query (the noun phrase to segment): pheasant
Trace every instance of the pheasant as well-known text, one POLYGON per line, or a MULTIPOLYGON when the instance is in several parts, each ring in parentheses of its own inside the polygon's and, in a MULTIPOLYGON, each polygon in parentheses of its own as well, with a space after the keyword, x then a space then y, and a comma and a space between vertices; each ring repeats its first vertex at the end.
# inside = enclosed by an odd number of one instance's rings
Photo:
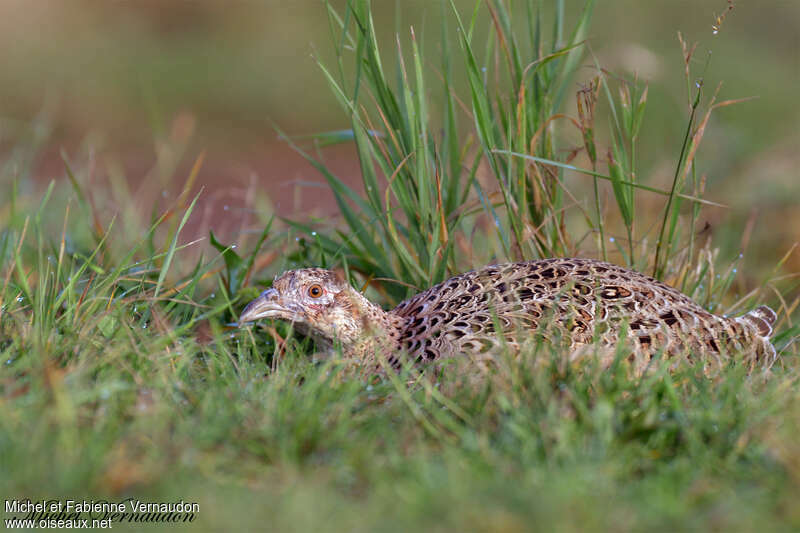
POLYGON ((388 312, 366 299, 335 271, 313 268, 288 271, 275 279, 272 287, 246 306, 239 319, 240 324, 267 317, 290 321, 298 332, 312 337, 321 350, 332 351, 339 343, 345 355, 365 361, 382 353, 393 367, 401 366, 405 356, 420 363, 463 354, 492 356, 500 348, 519 351, 529 339, 565 340, 574 351, 596 343, 611 349, 624 340, 630 343, 630 360, 648 360, 659 353, 720 361, 724 354, 743 353, 751 363, 770 367, 777 357, 770 340, 777 314, 765 305, 737 317, 728 318, 708 312, 679 291, 645 275, 608 263, 590 259, 561 258, 495 265, 458 275, 406 300, 388 312))

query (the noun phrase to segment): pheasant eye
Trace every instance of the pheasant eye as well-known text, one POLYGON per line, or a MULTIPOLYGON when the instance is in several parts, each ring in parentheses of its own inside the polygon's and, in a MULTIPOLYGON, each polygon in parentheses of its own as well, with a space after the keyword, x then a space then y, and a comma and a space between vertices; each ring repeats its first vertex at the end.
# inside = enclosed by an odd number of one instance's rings
POLYGON ((319 284, 315 284, 308 288, 308 295, 313 298, 318 298, 322 296, 323 292, 322 288, 319 284))

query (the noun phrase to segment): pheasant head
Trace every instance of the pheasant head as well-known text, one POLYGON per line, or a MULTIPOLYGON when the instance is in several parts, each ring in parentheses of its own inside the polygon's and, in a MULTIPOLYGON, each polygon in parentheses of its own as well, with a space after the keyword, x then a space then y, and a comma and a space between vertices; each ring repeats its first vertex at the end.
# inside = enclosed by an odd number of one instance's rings
POLYGON ((285 272, 274 280, 272 288, 265 290, 261 295, 246 306, 239 319, 240 323, 266 318, 278 319, 291 322, 296 330, 313 338, 321 350, 329 351, 339 341, 345 353, 353 354, 370 348, 377 349, 378 345, 372 346, 375 339, 391 337, 392 321, 385 311, 369 301, 336 272, 317 268, 307 268, 285 272))

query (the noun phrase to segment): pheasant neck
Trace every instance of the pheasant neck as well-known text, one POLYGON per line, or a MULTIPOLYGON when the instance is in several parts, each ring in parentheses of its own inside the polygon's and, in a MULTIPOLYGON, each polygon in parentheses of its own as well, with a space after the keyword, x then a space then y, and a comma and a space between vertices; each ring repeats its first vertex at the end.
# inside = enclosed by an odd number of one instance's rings
POLYGON ((341 307, 346 310, 347 319, 340 322, 341 327, 338 338, 346 355, 358 359, 373 358, 378 354, 389 355, 398 350, 400 334, 403 322, 401 318, 393 315, 368 300, 360 293, 352 289, 346 293, 347 303, 341 307))

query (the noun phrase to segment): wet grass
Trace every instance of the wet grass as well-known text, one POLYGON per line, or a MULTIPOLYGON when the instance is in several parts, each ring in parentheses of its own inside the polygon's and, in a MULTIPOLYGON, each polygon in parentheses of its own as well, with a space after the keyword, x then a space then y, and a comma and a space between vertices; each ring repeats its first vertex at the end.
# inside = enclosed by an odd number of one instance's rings
POLYGON ((675 181, 667 191, 649 185, 637 175, 636 148, 648 95, 645 84, 599 71, 575 92, 576 66, 587 59, 581 42, 592 13, 589 1, 572 29, 566 29, 562 8, 545 21, 532 4, 512 13, 503 2, 490 2, 471 13, 448 12, 441 57, 428 60, 416 45, 422 34, 401 34, 391 74, 376 41, 369 5, 354 1, 341 12, 328 7, 338 63, 320 66, 353 126, 349 132, 317 135, 316 143, 353 141, 360 157, 365 195, 346 187, 315 155, 314 143, 286 138, 316 163, 338 198, 342 223, 270 220, 234 248, 211 237, 207 250, 181 237, 197 200, 189 195, 196 173, 183 177, 182 194, 146 219, 125 203, 126 191, 118 186, 100 194, 90 186, 90 167, 64 161, 70 179, 37 195, 29 185, 34 142, 25 139, 3 169, 2 184, 8 192, 0 206, 0 491, 4 498, 199 501, 196 530, 231 529, 387 531, 428 530, 787 530, 799 527, 800 431, 795 280, 779 268, 739 299, 732 296, 740 259, 719 257, 710 244, 697 242, 699 214, 708 203, 694 158, 715 102, 702 85, 691 93, 683 139, 675 139, 675 181), (604 371, 591 358, 572 364, 548 346, 498 364, 490 374, 477 376, 468 359, 451 362, 437 382, 366 378, 345 361, 313 361, 311 341, 290 335, 282 323, 236 329, 236 315, 277 270, 294 266, 343 265, 357 284, 387 306, 450 275, 489 262, 571 254, 610 258, 665 278, 714 312, 739 312, 764 301, 780 311, 775 343, 782 356, 769 375, 732 364, 711 378, 692 366, 634 376, 621 360, 604 371), (568 98, 580 103, 576 117, 560 115, 568 98), (607 127, 594 120, 601 105, 609 116, 607 127), (455 70, 466 74, 467 86, 454 86, 455 70), (116 217, 104 216, 109 205, 120 206, 116 217), (475 27, 489 36, 477 43, 475 27))

